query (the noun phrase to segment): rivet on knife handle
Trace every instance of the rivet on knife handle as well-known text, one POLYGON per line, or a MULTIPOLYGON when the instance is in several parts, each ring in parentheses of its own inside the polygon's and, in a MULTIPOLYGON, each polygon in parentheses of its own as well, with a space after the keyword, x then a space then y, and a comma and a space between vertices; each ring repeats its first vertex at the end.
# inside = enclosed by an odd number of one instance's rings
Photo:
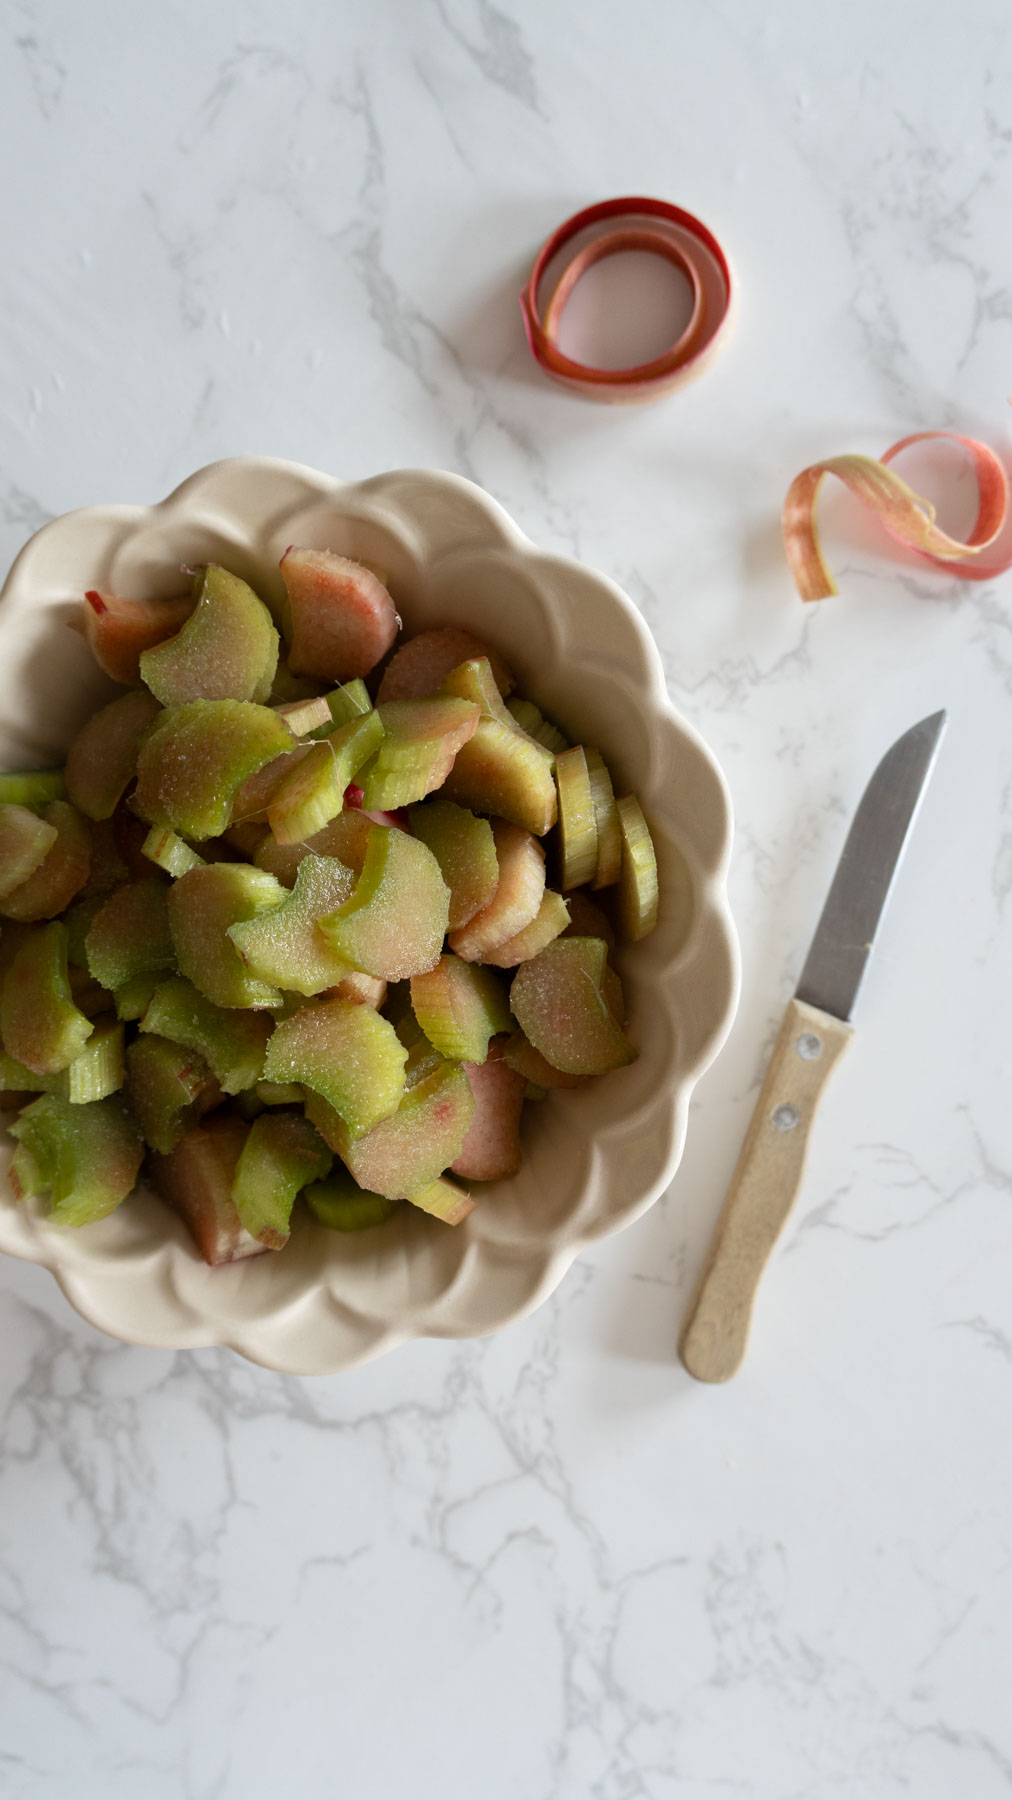
POLYGON ((787 1009, 682 1335, 679 1354, 688 1371, 700 1381, 719 1382, 734 1376, 744 1357, 756 1293, 764 1269, 800 1189, 815 1112, 831 1071, 853 1037, 853 1026, 792 997, 787 1009))

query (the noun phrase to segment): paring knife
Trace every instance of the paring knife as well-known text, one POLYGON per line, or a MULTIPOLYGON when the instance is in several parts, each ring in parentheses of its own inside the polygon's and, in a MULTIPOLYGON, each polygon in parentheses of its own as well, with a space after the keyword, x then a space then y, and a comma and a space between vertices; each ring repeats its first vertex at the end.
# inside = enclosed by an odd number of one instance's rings
POLYGON ((800 1189, 815 1111, 832 1069, 854 1036, 850 1018, 898 865, 937 754, 947 717, 941 710, 909 729, 886 753, 870 780, 854 817, 795 995, 788 1006, 681 1337, 680 1354, 685 1367, 700 1381, 719 1382, 734 1376, 744 1357, 756 1292, 766 1264, 800 1189))

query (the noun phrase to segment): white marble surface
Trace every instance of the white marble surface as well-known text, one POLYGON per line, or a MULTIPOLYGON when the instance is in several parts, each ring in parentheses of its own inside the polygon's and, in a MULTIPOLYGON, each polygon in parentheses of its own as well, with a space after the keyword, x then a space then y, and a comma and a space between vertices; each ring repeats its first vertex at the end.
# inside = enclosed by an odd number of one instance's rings
POLYGON ((17 0, 3 9, 0 330, 0 547, 5 563, 39 522, 81 503, 156 499, 192 469, 222 453, 268 451, 352 476, 411 462, 463 470, 495 492, 533 536, 611 572, 640 602, 662 647, 674 697, 725 763, 739 816, 732 890, 746 973, 732 1041, 700 1088, 681 1173, 646 1220, 585 1258, 541 1313, 488 1343, 416 1345, 353 1375, 311 1382, 273 1377, 224 1353, 166 1354, 115 1345, 78 1321, 42 1272, 8 1262, 0 1271, 0 1760, 4 1800, 259 1800, 278 1792, 366 1800, 824 1800, 996 1800, 1012 1790, 1008 1665, 1012 1646, 1009 929, 1012 888, 1012 578, 973 588, 895 564, 842 497, 826 496, 826 535, 844 591, 818 609, 796 603, 779 550, 777 512, 788 479, 817 453, 881 449, 908 430, 949 424, 1007 445, 1012 305, 1012 33, 1006 0, 941 5, 635 1, 354 0, 128 6, 125 0, 17 0), (749 1364, 727 1389, 695 1387, 674 1359, 679 1320, 740 1141, 778 1010, 793 985, 848 818, 876 757, 907 724, 944 703, 952 725, 860 1009, 856 1043, 826 1100, 799 1219, 769 1276, 749 1364), (741 278, 742 312, 730 352, 702 384, 651 411, 597 410, 542 383, 523 349, 516 293, 535 246, 576 205, 629 190, 660 193, 700 212, 727 241, 741 278))

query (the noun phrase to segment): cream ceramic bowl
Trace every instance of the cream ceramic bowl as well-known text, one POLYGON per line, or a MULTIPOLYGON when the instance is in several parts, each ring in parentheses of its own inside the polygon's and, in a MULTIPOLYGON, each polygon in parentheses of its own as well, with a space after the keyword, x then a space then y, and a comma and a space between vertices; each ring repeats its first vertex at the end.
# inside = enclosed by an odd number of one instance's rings
POLYGON ((658 652, 634 607, 613 583, 570 559, 538 550, 489 496, 465 479, 430 470, 397 471, 349 485, 296 464, 240 457, 209 465, 157 506, 84 508, 44 527, 19 554, 0 597, 0 769, 57 763, 76 728, 113 691, 67 621, 87 587, 144 598, 178 591, 180 565, 216 559, 246 577, 267 599, 279 590, 278 560, 289 543, 330 548, 384 567, 408 632, 448 622, 469 626, 510 661, 520 686, 575 739, 599 745, 621 790, 638 793, 657 840, 661 889, 660 922, 653 936, 618 954, 639 1058, 632 1066, 578 1090, 560 1091, 525 1110, 524 1164, 517 1178, 488 1187, 467 1223, 452 1230, 405 1206, 387 1227, 355 1235, 336 1235, 303 1218, 284 1252, 212 1270, 200 1259, 180 1221, 154 1196, 141 1192, 101 1223, 77 1231, 48 1224, 44 1204, 15 1205, 7 1181, 10 1141, 0 1151, 0 1250, 47 1266, 78 1313, 104 1331, 132 1343, 178 1347, 225 1345, 263 1366, 296 1373, 335 1372, 417 1336, 466 1337, 493 1332, 545 1300, 584 1246, 636 1220, 667 1186, 680 1159, 691 1091, 728 1033, 738 994, 738 949, 724 894, 732 820, 723 777, 699 735, 669 706, 658 652))

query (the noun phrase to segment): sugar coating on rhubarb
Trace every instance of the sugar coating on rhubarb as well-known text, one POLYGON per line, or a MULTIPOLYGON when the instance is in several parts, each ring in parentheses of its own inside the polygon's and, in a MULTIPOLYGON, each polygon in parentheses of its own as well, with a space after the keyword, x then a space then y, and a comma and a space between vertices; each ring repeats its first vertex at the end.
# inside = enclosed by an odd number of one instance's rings
POLYGON ((423 843, 399 829, 376 826, 368 839, 363 867, 350 899, 319 924, 338 954, 354 967, 387 980, 398 980, 432 968, 438 961, 447 927, 450 896, 434 856, 423 843))
POLYGON ((197 699, 265 702, 270 695, 278 660, 279 638, 267 607, 244 580, 213 563, 205 568, 194 609, 177 634, 139 655, 140 677, 162 705, 172 708, 197 699))
POLYGON ((280 891, 278 900, 269 909, 227 927, 228 935, 250 976, 305 996, 312 996, 340 983, 349 972, 347 963, 337 954, 319 926, 319 919, 330 914, 352 895, 355 874, 336 858, 309 854, 299 862, 293 889, 280 891))
POLYGON ((536 957, 520 966, 511 987, 509 1004, 528 1041, 555 1067, 569 1074, 600 1074, 633 1061, 636 1054, 620 1026, 608 1001, 606 989, 607 953, 603 940, 559 937, 536 957))

